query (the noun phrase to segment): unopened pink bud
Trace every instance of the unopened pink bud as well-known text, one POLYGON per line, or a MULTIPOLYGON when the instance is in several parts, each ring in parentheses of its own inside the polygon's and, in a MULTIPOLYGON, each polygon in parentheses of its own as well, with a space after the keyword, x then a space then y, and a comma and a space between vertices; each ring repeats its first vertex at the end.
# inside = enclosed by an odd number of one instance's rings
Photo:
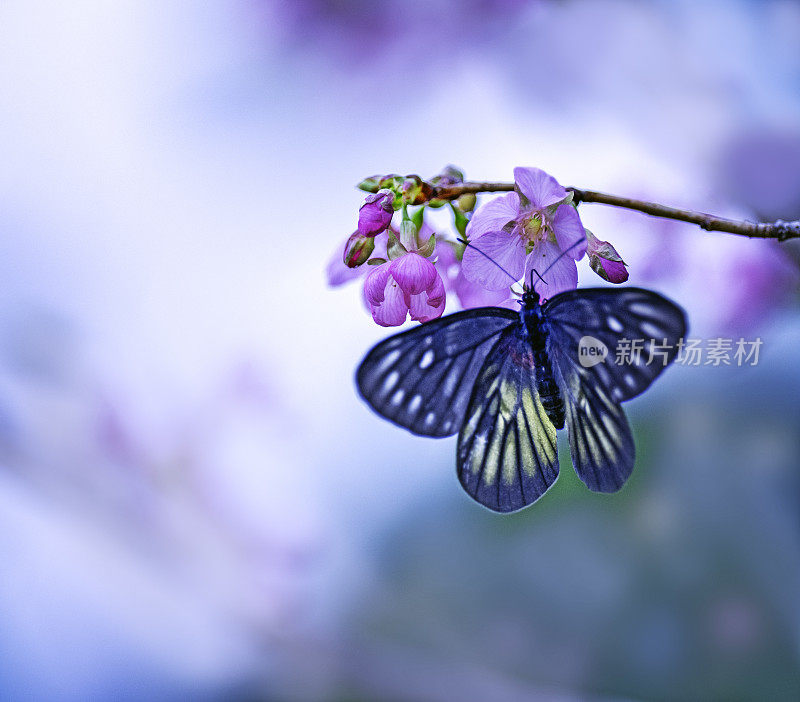
POLYGON ((587 254, 589 258, 590 267, 601 277, 607 281, 617 284, 627 281, 629 276, 626 265, 616 250, 610 243, 597 239, 590 231, 586 230, 587 240, 587 254))
POLYGON ((355 231, 348 239, 345 246, 343 254, 343 260, 346 266, 350 268, 355 268, 361 265, 367 261, 375 248, 374 238, 362 235, 359 231, 355 231))
POLYGON ((387 189, 382 189, 376 193, 368 195, 359 212, 358 230, 364 237, 372 237, 386 230, 391 223, 394 212, 393 204, 394 198, 394 193, 387 189))

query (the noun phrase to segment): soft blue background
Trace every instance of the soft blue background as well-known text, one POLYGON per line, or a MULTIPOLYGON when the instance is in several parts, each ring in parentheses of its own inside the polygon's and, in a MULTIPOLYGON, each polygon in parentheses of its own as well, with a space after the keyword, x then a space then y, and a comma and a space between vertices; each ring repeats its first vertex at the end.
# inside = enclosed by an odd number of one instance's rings
MULTIPOLYGON (((776 248, 592 206, 581 208, 585 225, 615 244, 631 266, 631 283, 654 285, 686 307, 697 335, 763 337, 762 357, 756 368, 674 368, 630 407, 639 455, 634 477, 615 497, 588 494, 563 456, 561 480, 536 507, 507 518, 488 513, 464 496, 453 471, 454 440, 417 439, 371 415, 356 398, 351 373, 366 348, 385 334, 365 315, 357 288, 326 288, 324 266, 354 228, 361 197, 352 184, 377 171, 433 175, 451 161, 475 179, 509 179, 514 165, 542 166, 562 182, 751 218, 800 217, 800 9, 795 2, 341 2, 45 2, 8 0, 0 5, 0 698, 17 700, 198 699, 796 699, 800 692, 800 382, 796 247, 776 248)), ((583 263, 581 285, 598 280, 583 263)))

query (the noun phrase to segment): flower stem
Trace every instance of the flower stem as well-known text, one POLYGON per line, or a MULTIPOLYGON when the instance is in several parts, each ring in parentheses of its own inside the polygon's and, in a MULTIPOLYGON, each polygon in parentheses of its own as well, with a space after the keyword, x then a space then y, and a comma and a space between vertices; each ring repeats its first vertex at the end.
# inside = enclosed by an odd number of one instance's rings
MULTIPOLYGON (((572 187, 565 188, 574 192, 574 203, 598 203, 642 212, 651 216, 682 221, 698 225, 704 230, 725 232, 754 238, 786 240, 800 237, 800 220, 786 222, 781 219, 771 223, 758 223, 728 219, 699 212, 671 207, 655 203, 572 187)), ((514 183, 498 182, 464 182, 462 183, 433 188, 432 199, 452 201, 466 193, 501 192, 509 192, 514 190, 514 183)))

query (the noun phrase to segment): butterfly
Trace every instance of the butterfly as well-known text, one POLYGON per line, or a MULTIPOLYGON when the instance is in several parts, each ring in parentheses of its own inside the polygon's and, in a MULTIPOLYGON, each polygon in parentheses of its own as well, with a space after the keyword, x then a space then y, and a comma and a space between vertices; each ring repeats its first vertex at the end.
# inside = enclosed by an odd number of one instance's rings
POLYGON ((357 368, 356 381, 360 396, 381 416, 419 436, 444 437, 458 433, 456 458, 458 478, 465 491, 479 503, 496 512, 513 512, 534 503, 553 485, 559 473, 556 431, 567 425, 572 462, 577 474, 590 490, 606 493, 618 491, 634 470, 635 448, 630 427, 620 403, 641 394, 678 354, 678 343, 687 333, 686 315, 680 307, 655 292, 634 287, 577 289, 557 294, 542 304, 533 284, 524 291, 519 312, 493 306, 454 313, 393 336, 375 345, 357 368), (624 364, 614 352, 628 342, 633 350, 624 364))

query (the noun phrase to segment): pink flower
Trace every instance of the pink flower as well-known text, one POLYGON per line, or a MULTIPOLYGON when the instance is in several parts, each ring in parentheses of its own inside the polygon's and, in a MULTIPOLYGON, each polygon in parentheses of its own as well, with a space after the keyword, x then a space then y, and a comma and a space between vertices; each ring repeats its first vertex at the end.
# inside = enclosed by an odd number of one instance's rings
POLYGON ((423 322, 438 318, 444 310, 446 297, 444 285, 433 263, 422 256, 412 251, 374 268, 367 277, 365 284, 365 295, 375 322, 382 326, 398 326, 404 323, 409 315, 412 320, 423 322))
POLYGON ((479 208, 468 225, 467 235, 471 245, 465 251, 463 259, 463 273, 466 278, 490 290, 505 290, 512 282, 508 274, 515 280, 528 279, 533 268, 542 275, 547 271, 546 284, 536 279, 534 287, 544 299, 557 293, 577 287, 577 269, 575 261, 584 255, 587 246, 584 229, 575 208, 565 201, 570 195, 552 176, 537 168, 515 168, 514 173, 517 191, 495 199, 479 208))
POLYGON ((359 210, 358 231, 364 236, 371 237, 384 231, 390 226, 394 211, 393 207, 394 195, 391 190, 383 189, 375 193, 368 195, 364 203, 359 210))
MULTIPOLYGON (((362 265, 356 268, 350 268, 344 263, 340 247, 332 256, 327 267, 328 285, 335 287, 365 276, 364 300, 376 323, 385 326, 402 325, 410 314, 411 319, 423 322, 438 318, 444 310, 446 293, 443 282, 433 263, 425 257, 433 253, 433 231, 424 223, 420 232, 406 242, 407 250, 393 246, 391 256, 388 250, 388 234, 375 236, 374 259, 394 259, 378 265, 362 265)), ((351 240, 360 235, 356 231, 347 241, 345 252, 351 240)), ((393 230, 394 237, 403 238, 402 234, 393 230)))
POLYGON ((586 229, 587 243, 587 250, 590 266, 598 275, 607 281, 617 284, 627 281, 629 276, 625 263, 621 258, 615 248, 608 242, 599 240, 590 231, 586 229))

